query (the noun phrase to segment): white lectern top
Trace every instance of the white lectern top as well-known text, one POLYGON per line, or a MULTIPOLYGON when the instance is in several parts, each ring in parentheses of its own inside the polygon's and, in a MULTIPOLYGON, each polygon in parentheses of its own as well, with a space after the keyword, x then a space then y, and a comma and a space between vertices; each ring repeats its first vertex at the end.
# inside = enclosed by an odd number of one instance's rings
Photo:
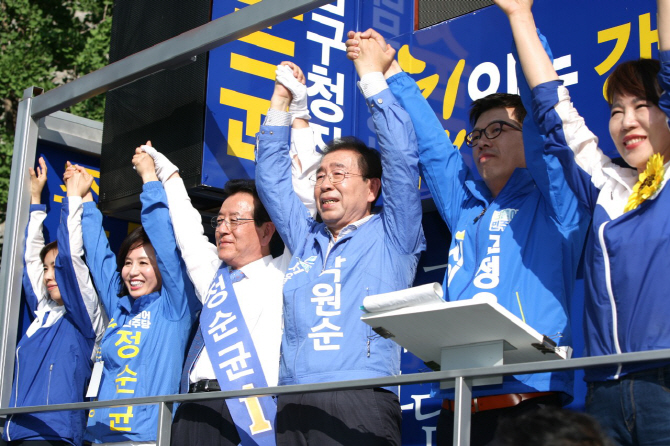
POLYGON ((477 300, 463 300, 452 302, 440 302, 408 307, 364 315, 361 320, 373 327, 380 335, 392 339, 428 364, 441 364, 443 349, 452 347, 469 346, 495 341, 504 341, 503 354, 503 363, 508 364, 560 359, 566 359, 569 355, 569 349, 560 347, 555 349, 555 343, 526 324, 502 306, 496 302, 477 300))

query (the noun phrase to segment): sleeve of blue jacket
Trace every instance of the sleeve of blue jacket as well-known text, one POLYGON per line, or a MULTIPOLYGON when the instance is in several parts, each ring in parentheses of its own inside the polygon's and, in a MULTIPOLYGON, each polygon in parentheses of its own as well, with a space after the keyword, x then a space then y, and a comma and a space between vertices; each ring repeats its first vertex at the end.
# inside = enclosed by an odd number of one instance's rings
POLYGON ((659 106, 665 113, 668 118, 668 126, 670 129, 670 56, 670 51, 664 51, 659 53, 659 58, 661 62, 661 70, 658 75, 658 80, 663 92, 659 99, 659 106))
POLYGON ((100 298, 108 315, 112 315, 117 303, 121 278, 117 270, 116 257, 109 247, 108 240, 102 225, 102 215, 94 202, 87 202, 83 204, 82 229, 84 248, 87 264, 100 298))
POLYGON ((421 174, 429 188, 438 210, 450 229, 454 228, 458 221, 463 202, 469 198, 469 192, 466 185, 466 180, 470 179, 472 174, 459 152, 450 140, 435 113, 421 93, 413 79, 403 72, 395 75, 387 80, 392 93, 411 118, 418 143, 419 163, 421 174))
MULTIPOLYGON (((571 228, 579 224, 583 214, 580 207, 580 203, 566 179, 563 166, 555 150, 557 140, 566 140, 556 133, 562 132, 562 128, 556 127, 544 127, 540 129, 533 113, 533 101, 532 94, 520 64, 516 63, 516 68, 518 84, 522 101, 528 112, 523 124, 523 136, 526 165, 546 203, 550 205, 549 209, 557 223, 567 228, 571 228)), ((539 37, 550 59, 553 60, 552 54, 546 39, 538 30, 539 37)), ((515 46, 512 52, 518 61, 518 55, 515 46)), ((560 151, 558 155, 566 155, 560 151)), ((557 80, 559 86, 563 83, 557 80)))
POLYGON ((388 88, 366 99, 371 112, 376 133, 382 162, 383 219, 385 226, 387 239, 402 254, 417 254, 425 249, 425 241, 421 223, 422 211, 419 187, 419 178, 417 140, 412 122, 408 114, 402 107, 388 88))
POLYGON ((536 86, 532 91, 533 98, 532 109, 533 118, 546 138, 544 147, 545 157, 553 157, 561 164, 564 178, 579 201, 591 214, 595 208, 599 190, 592 181, 590 173, 578 165, 575 159, 575 151, 580 146, 589 147, 600 152, 597 148, 597 137, 590 132, 577 112, 571 108, 567 91, 560 81, 552 81, 536 86), (556 107, 563 102, 567 110, 561 114, 556 107))
POLYGON ((31 313, 31 317, 34 317, 41 304, 46 298, 46 290, 43 283, 43 264, 40 258, 41 249, 45 246, 45 242, 42 229, 44 220, 46 217, 46 205, 31 205, 28 224, 26 227, 25 237, 24 256, 23 260, 24 266, 22 277, 22 281, 25 297, 31 313))
POLYGON ((80 222, 81 204, 81 197, 65 197, 62 203, 60 221, 57 238, 59 250, 56 260, 56 280, 66 309, 80 332, 87 338, 95 338, 93 318, 102 317, 98 312, 97 294, 90 280, 89 272, 82 258, 82 248, 80 222))
POLYGON ((262 126, 257 137, 257 163, 255 175, 257 188, 259 196, 278 232, 291 253, 295 254, 299 244, 305 240, 310 229, 315 223, 308 211, 294 191, 292 186, 291 163, 289 152, 289 134, 290 130, 288 126, 262 126))
POLYGON ((141 220, 144 229, 150 239, 155 252, 158 266, 162 280, 161 298, 166 300, 165 305, 166 313, 171 320, 176 320, 184 317, 185 311, 194 316, 201 307, 200 303, 196 296, 194 288, 190 280, 185 280, 188 276, 183 262, 177 247, 174 233, 170 218, 165 191, 160 181, 153 181, 144 184, 142 193, 140 197, 142 204, 141 220))

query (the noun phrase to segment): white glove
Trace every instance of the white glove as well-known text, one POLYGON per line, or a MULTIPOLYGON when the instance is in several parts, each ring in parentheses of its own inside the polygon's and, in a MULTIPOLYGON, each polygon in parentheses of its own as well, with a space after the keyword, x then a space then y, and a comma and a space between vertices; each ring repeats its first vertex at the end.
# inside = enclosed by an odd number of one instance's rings
POLYGON ((292 94, 292 100, 289 109, 292 119, 301 119, 310 120, 311 118, 308 108, 307 97, 307 87, 296 79, 293 74, 293 70, 288 65, 278 65, 276 72, 276 81, 288 89, 292 94))
POLYGON ((163 154, 159 152, 153 147, 145 145, 142 145, 140 148, 145 152, 152 157, 155 165, 156 174, 161 183, 165 183, 170 176, 174 173, 179 171, 176 165, 175 165, 163 154))

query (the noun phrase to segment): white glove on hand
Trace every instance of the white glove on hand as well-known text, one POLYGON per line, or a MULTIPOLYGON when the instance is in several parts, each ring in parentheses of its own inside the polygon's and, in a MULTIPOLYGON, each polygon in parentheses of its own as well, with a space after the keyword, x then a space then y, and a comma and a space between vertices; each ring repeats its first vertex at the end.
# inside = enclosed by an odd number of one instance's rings
POLYGON ((179 171, 176 165, 175 165, 163 154, 159 152, 153 147, 145 145, 142 145, 140 148, 145 152, 152 157, 155 165, 156 174, 161 183, 165 183, 170 176, 174 173, 179 171))
POLYGON ((278 65, 276 72, 276 81, 288 89, 292 94, 292 100, 289 109, 292 119, 301 119, 310 120, 311 118, 308 108, 307 97, 307 87, 296 79, 293 74, 293 70, 288 65, 278 65))

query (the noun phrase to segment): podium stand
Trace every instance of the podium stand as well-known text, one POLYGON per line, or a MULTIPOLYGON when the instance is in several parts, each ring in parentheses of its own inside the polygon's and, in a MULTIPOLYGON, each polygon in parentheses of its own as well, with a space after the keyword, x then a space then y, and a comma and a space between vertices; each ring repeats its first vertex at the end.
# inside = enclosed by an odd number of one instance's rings
MULTIPOLYGON (((553 341, 538 332, 493 300, 471 300, 440 302, 408 307, 364 315, 361 320, 369 325, 381 336, 392 339, 424 361, 427 365, 435 370, 453 370, 569 358, 570 348, 557 347, 553 341)), ((469 446, 472 386, 502 384, 502 376, 469 380, 459 377, 454 384, 441 384, 441 388, 455 387, 454 445, 469 446)))

